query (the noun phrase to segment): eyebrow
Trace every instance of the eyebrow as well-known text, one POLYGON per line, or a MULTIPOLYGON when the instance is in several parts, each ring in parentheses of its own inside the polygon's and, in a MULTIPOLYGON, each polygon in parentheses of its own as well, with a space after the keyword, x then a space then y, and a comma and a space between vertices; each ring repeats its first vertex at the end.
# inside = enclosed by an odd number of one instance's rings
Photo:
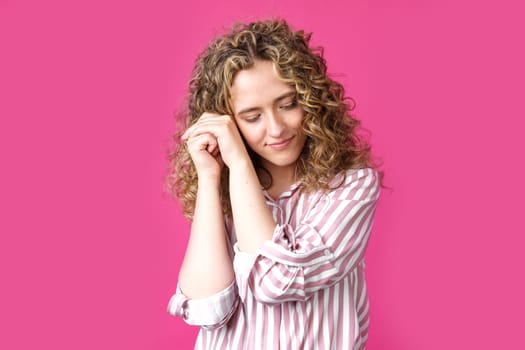
MULTIPOLYGON (((290 91, 288 92, 283 94, 278 97, 274 100, 274 103, 277 103, 289 97, 297 95, 295 91, 290 91)), ((241 111, 237 112, 237 116, 238 115, 254 111, 255 110, 257 110, 261 107, 251 107, 243 109, 241 111)))

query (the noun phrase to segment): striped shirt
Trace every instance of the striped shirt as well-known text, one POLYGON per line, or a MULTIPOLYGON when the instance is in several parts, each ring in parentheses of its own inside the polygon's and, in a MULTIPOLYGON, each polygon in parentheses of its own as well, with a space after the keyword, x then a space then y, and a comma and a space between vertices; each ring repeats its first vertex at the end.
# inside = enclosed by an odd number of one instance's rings
MULTIPOLYGON (((266 201, 276 223, 273 239, 264 243, 257 254, 240 252, 237 247, 234 229, 232 223, 226 223, 228 236, 232 252, 235 281, 224 290, 208 298, 188 300, 178 288, 170 300, 167 311, 173 315, 182 316, 188 324, 201 326, 195 346, 198 350, 232 349, 262 349, 365 349, 369 323, 369 309, 365 278, 364 256, 372 227, 374 214, 380 191, 378 175, 374 169, 349 169, 342 185, 328 192, 304 193, 298 190, 299 183, 294 184, 277 199, 273 199, 265 192, 266 201)), ((333 181, 334 186, 340 184, 344 177, 340 173, 333 181)))

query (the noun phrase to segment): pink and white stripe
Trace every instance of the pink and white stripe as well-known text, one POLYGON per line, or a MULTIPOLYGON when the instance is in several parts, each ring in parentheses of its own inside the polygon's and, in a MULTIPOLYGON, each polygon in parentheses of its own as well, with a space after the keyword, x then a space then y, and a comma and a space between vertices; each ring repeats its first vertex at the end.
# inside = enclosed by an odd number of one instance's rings
MULTIPOLYGON (((182 316, 190 324, 202 326, 194 349, 202 350, 231 349, 305 349, 365 349, 369 323, 369 312, 365 276, 364 255, 372 227, 376 204, 380 194, 378 174, 374 169, 350 169, 346 174, 346 179, 341 186, 327 193, 318 192, 306 194, 298 191, 299 184, 295 184, 275 201, 265 193, 268 205, 277 224, 272 240, 265 243, 257 254, 244 253, 237 250, 234 227, 228 223, 236 281, 224 291, 205 299, 189 300, 179 291, 171 298, 168 310, 171 314, 182 316)), ((336 184, 342 180, 342 175, 333 180, 336 184)))

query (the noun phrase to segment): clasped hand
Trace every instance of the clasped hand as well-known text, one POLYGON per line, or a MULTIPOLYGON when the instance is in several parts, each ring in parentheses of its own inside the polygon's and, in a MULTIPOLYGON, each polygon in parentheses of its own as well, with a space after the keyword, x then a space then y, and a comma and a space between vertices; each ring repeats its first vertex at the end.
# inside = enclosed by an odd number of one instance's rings
POLYGON ((235 122, 231 116, 204 112, 198 120, 198 121, 187 129, 182 136, 182 140, 187 142, 188 150, 193 161, 199 176, 220 176, 220 174, 223 164, 229 167, 233 164, 248 158, 248 154, 245 147, 235 122))

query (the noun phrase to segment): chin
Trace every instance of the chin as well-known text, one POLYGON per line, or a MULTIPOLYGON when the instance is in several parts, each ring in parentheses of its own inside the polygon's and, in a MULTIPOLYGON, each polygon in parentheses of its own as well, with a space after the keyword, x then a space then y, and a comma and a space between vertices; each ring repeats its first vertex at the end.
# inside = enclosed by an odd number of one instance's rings
POLYGON ((298 158, 299 157, 285 157, 287 158, 272 159, 268 159, 266 160, 267 162, 279 167, 287 167, 295 164, 298 158))

